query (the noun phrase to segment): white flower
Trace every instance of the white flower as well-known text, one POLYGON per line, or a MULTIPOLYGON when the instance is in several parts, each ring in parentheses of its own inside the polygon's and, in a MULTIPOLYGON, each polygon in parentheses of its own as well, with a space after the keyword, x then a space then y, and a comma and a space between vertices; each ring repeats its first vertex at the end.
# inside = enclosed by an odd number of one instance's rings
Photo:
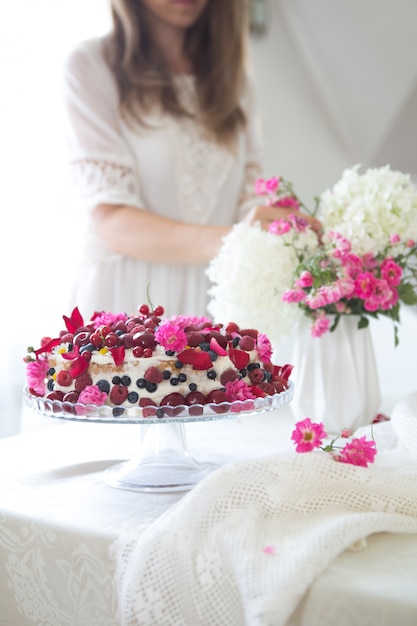
MULTIPOLYGON (((232 230, 224 239, 219 255, 212 260, 207 270, 207 274, 213 285, 209 290, 211 299, 207 308, 216 322, 236 322, 239 326, 255 328, 267 335, 275 349, 282 340, 292 331, 302 312, 299 308, 282 301, 282 295, 292 284, 294 270, 298 263, 297 257, 292 247, 285 244, 291 241, 291 236, 270 234, 259 227, 241 223, 234 226, 232 230)), ((299 234, 297 246, 306 245, 317 248, 317 238, 310 230, 304 234, 299 234)))
POLYGON ((336 230, 352 242, 352 251, 356 254, 372 253, 376 254, 383 251, 391 235, 398 234, 404 240, 412 239, 417 241, 417 189, 412 183, 409 175, 391 170, 389 165, 379 168, 369 169, 363 174, 358 173, 361 166, 357 165, 344 171, 342 177, 333 187, 321 194, 318 217, 322 220, 325 230, 336 230))

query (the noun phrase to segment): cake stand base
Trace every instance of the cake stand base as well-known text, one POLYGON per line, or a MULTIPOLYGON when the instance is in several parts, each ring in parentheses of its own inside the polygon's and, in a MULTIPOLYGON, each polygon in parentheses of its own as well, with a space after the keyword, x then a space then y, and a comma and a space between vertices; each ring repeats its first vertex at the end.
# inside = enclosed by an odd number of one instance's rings
POLYGON ((165 492, 186 491, 191 489, 212 470, 209 464, 197 462, 188 451, 185 438, 184 424, 180 423, 161 423, 155 424, 141 425, 141 440, 138 454, 130 460, 110 467, 104 473, 104 482, 112 487, 134 491, 151 492, 165 492))

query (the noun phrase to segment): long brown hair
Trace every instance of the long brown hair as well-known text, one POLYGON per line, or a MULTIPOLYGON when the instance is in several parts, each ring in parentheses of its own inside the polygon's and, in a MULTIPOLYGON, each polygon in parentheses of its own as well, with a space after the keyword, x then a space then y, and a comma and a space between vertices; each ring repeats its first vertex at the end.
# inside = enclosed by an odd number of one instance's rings
MULTIPOLYGON (((247 11, 246 0, 210 0, 199 18, 185 33, 185 51, 192 64, 192 70, 196 80, 196 89, 200 120, 205 127, 221 144, 230 144, 241 126, 245 124, 245 116, 240 103, 245 79, 247 23, 247 11)), ((106 58, 115 76, 119 91, 121 111, 124 116, 144 125, 144 114, 157 102, 163 110, 174 116, 183 116, 188 114, 182 107, 176 95, 173 78, 157 49, 152 43, 143 18, 141 0, 110 0, 113 23, 113 28, 106 41, 106 58)))

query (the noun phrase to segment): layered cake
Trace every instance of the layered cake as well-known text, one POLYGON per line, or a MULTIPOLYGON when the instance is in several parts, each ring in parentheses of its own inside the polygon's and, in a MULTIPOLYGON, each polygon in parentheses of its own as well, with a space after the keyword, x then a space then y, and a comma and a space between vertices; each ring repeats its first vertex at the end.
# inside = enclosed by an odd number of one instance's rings
POLYGON ((143 304, 133 316, 104 312, 95 313, 86 324, 77 307, 69 317, 63 316, 65 327, 56 338, 43 337, 38 348, 28 348, 26 363, 27 394, 59 405, 64 412, 77 415, 93 416, 98 407, 109 407, 112 417, 132 416, 165 418, 180 415, 197 416, 210 410, 214 412, 248 410, 256 405, 257 399, 276 395, 288 389, 292 365, 277 366, 271 362, 272 350, 268 338, 256 329, 240 328, 236 323, 216 324, 208 318, 177 316, 166 318, 162 306, 153 307, 143 304))

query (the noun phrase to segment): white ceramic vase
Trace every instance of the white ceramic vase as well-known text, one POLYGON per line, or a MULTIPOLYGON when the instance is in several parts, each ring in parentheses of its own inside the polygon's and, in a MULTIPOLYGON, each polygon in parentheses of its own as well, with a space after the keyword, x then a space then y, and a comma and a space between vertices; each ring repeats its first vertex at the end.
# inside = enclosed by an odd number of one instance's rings
POLYGON ((342 315, 336 329, 317 338, 311 336, 311 320, 306 317, 301 318, 297 330, 293 350, 292 363, 294 367, 291 378, 295 385, 294 398, 290 406, 297 422, 308 417, 315 422, 322 422, 329 434, 338 434, 342 428, 348 428, 354 431, 360 427, 370 424, 378 412, 381 402, 380 387, 370 328, 357 329, 358 316, 342 315))

